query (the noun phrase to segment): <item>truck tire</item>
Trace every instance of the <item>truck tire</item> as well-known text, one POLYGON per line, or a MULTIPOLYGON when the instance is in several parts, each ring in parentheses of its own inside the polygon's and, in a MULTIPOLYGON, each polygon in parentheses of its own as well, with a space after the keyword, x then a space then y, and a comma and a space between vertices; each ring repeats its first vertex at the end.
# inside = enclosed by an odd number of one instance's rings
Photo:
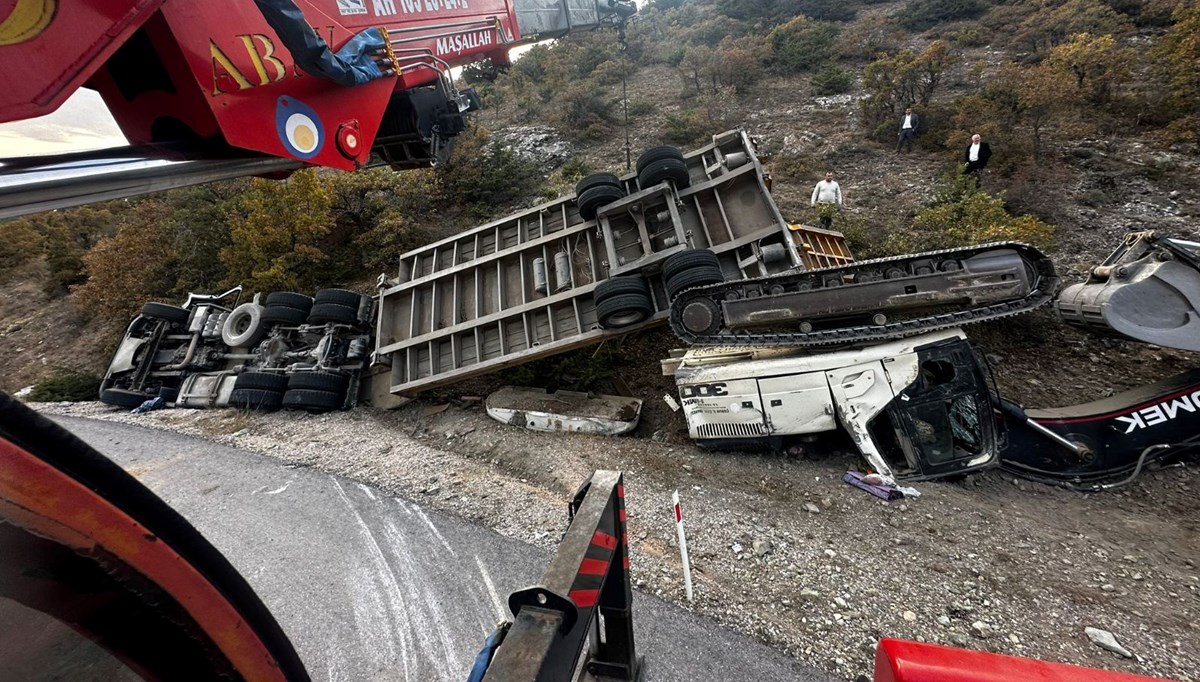
POLYGON ((275 391, 244 388, 235 388, 231 393, 229 403, 230 407, 255 410, 273 411, 279 409, 282 405, 282 394, 275 391))
POLYGON ((142 314, 147 317, 163 320, 173 323, 181 324, 186 323, 190 316, 190 311, 184 308, 179 307, 167 304, 152 302, 146 302, 142 309, 142 314))
POLYGON ((308 323, 318 325, 322 325, 329 322, 354 325, 358 323, 358 308, 332 303, 315 303, 308 317, 308 323))
POLYGON ((662 269, 662 274, 664 281, 669 280, 679 273, 694 267, 705 266, 720 268, 720 262, 717 254, 707 249, 690 249, 676 253, 665 260, 662 269))
POLYGON ((630 294, 638 294, 649 297, 649 289, 645 279, 638 275, 615 276, 599 283, 594 290, 593 296, 597 305, 603 301, 619 295, 630 294))
POLYGON ((684 163, 686 169, 686 163, 683 153, 679 148, 672 146, 658 146, 650 149, 642 153, 639 157, 636 166, 636 170, 639 175, 648 166, 653 163, 666 159, 677 160, 684 163))
POLYGON ((283 406, 290 409, 302 409, 314 413, 331 411, 341 409, 345 400, 344 394, 318 390, 295 389, 287 391, 283 396, 283 406))
POLYGON ((618 189, 623 190, 623 186, 618 176, 611 173, 594 173, 584 178, 577 183, 575 189, 577 197, 590 188, 600 186, 610 186, 618 189))
POLYGON ((681 292, 689 288, 725 282, 721 269, 710 266, 698 266, 680 272, 666 282, 666 288, 669 298, 673 299, 681 292))
POLYGON ((283 305, 270 305, 265 308, 262 317, 263 321, 267 326, 280 325, 295 327, 304 324, 308 319, 309 312, 308 308, 303 310, 283 305))
POLYGON ((245 389, 269 391, 281 393, 288 388, 288 377, 281 373, 259 372, 243 372, 237 376, 234 385, 234 389, 245 389))
POLYGON ((230 312, 221 329, 221 337, 225 345, 235 348, 247 348, 258 344, 266 334, 268 325, 263 321, 264 307, 252 302, 241 304, 230 312))
POLYGON ((648 296, 638 293, 630 293, 613 296, 597 304, 596 308, 598 321, 603 328, 610 329, 618 329, 639 323, 650 317, 654 312, 653 304, 648 296))
POLYGON ((658 185, 668 180, 672 181, 677 189, 685 188, 690 185, 690 177, 686 163, 681 160, 667 158, 647 165, 638 175, 638 181, 640 189, 647 189, 658 185))
POLYGON ((287 390, 311 390, 329 392, 341 395, 346 392, 349 382, 349 377, 338 373, 319 371, 296 372, 288 377, 287 390))
POLYGON ((268 308, 276 306, 283 306, 294 309, 302 310, 306 313, 310 310, 314 302, 313 298, 296 292, 281 291, 279 292, 273 292, 267 295, 265 304, 268 308))
POLYGON ((114 389, 102 389, 99 396, 100 401, 107 404, 127 408, 135 408, 141 405, 144 401, 152 399, 154 396, 148 396, 140 392, 131 391, 124 389, 114 389))
POLYGON ((587 220, 595 219, 598 209, 606 205, 624 198, 625 194, 623 189, 609 185, 599 185, 586 190, 576 198, 581 217, 587 220))
POLYGON ((352 291, 341 289, 323 289, 317 291, 313 299, 314 305, 319 304, 335 304, 349 307, 357 309, 361 303, 363 295, 352 291))

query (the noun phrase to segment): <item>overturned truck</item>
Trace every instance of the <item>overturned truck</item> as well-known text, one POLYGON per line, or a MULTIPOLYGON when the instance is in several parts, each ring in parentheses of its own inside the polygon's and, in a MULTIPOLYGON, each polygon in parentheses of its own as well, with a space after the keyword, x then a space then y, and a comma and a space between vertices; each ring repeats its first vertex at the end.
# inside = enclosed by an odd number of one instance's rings
POLYGON ((456 381, 591 344, 667 321, 683 339, 700 344, 750 343, 772 345, 839 344, 897 338, 1015 314, 1049 302, 1058 281, 1051 262, 1034 248, 1009 242, 856 264, 839 233, 787 223, 769 193, 769 181, 752 140, 742 129, 715 135, 711 144, 686 154, 672 147, 654 147, 639 157, 636 172, 621 177, 601 172, 579 182, 576 193, 404 254, 396 274, 381 276, 375 364, 390 365, 390 392, 409 396, 456 381))

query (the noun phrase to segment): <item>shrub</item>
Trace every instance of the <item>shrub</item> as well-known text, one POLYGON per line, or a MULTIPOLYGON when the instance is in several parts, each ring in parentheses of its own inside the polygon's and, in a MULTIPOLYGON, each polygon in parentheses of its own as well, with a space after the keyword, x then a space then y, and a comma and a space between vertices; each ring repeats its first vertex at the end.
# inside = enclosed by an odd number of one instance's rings
POLYGON ((914 31, 922 31, 938 24, 954 21, 971 20, 979 17, 987 10, 987 5, 981 0, 910 0, 902 14, 904 25, 914 31))
POLYGON ((556 119, 557 126, 564 135, 576 140, 600 139, 609 131, 609 126, 618 122, 613 112, 613 103, 595 90, 581 85, 577 85, 569 88, 556 99, 557 114, 556 119))
POLYGON ((813 21, 803 16, 798 17, 774 29, 770 35, 772 49, 778 66, 785 72, 809 71, 829 59, 832 47, 838 35, 839 30, 833 23, 813 21))
POLYGON ((811 83, 813 94, 820 96, 834 95, 847 92, 854 86, 854 76, 848 71, 834 66, 830 66, 823 69, 813 76, 811 83))
POLYGON ((535 190, 534 178, 538 177, 536 164, 493 142, 488 142, 485 135, 469 141, 468 148, 452 158, 451 163, 440 166, 437 171, 444 196, 461 205, 475 218, 485 218, 494 214, 499 207, 512 205, 516 201, 528 196, 535 190))
POLYGON ((653 101, 642 99, 634 99, 629 101, 627 112, 630 117, 637 117, 651 114, 657 111, 658 107, 653 101))
POLYGON ((974 177, 956 174, 943 179, 937 198, 933 204, 919 212, 914 219, 910 230, 900 232, 889 237, 888 249, 897 252, 951 248, 993 241, 1014 240, 1047 247, 1053 237, 1054 227, 1030 215, 1013 216, 1008 213, 1001 197, 993 196, 976 188, 974 177))
POLYGON ((51 402, 66 401, 75 402, 96 400, 99 392, 101 378, 96 374, 65 368, 56 368, 52 376, 36 384, 28 397, 29 402, 51 402))
POLYGON ((695 141, 703 135, 703 129, 699 122, 699 117, 694 109, 676 114, 668 114, 666 118, 666 129, 663 136, 667 141, 679 144, 685 144, 695 141))
POLYGON ((841 0, 800 0, 795 6, 797 14, 802 14, 818 21, 832 21, 845 22, 852 21, 858 12, 855 4, 841 0))

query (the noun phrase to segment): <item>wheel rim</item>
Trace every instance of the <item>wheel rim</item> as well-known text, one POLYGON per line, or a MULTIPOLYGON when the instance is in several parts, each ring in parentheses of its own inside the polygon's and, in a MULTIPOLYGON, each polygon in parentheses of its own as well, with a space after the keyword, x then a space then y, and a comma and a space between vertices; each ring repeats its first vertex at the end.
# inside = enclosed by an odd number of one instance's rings
POLYGON ((645 319, 647 315, 643 311, 633 310, 618 313, 608 317, 606 326, 613 327, 622 327, 637 323, 645 319))

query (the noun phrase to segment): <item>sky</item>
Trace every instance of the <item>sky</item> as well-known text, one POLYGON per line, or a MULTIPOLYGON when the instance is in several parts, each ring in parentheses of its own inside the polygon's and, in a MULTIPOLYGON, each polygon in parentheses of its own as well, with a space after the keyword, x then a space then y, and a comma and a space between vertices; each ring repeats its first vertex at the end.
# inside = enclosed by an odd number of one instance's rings
POLYGON ((119 146, 125 146, 127 142, 98 94, 91 90, 81 89, 73 95, 55 112, 47 116, 10 123, 0 124, 0 158, 22 156, 55 154, 119 146))

